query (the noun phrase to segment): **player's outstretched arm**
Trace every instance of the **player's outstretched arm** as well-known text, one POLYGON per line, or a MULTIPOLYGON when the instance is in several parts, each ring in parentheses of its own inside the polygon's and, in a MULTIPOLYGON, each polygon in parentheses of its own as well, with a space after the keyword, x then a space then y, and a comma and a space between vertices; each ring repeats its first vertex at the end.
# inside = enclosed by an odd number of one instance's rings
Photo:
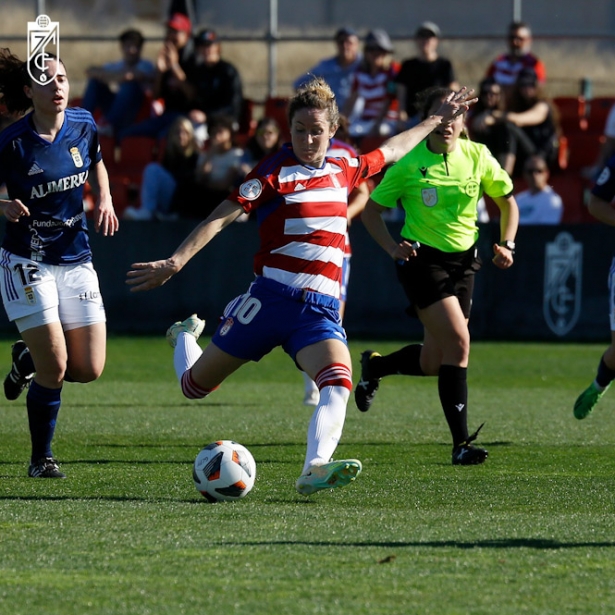
POLYGON ((475 90, 462 87, 458 92, 454 92, 447 96, 436 111, 419 124, 387 140, 380 148, 384 155, 386 164, 397 162, 417 145, 441 124, 450 122, 460 114, 465 112, 478 99, 473 97, 475 90))
POLYGON ((161 286, 182 269, 190 259, 206 245, 222 230, 236 219, 243 211, 240 205, 233 201, 225 200, 202 222, 195 228, 169 258, 162 260, 132 264, 131 269, 127 274, 126 282, 131 288, 132 292, 149 290, 161 286))

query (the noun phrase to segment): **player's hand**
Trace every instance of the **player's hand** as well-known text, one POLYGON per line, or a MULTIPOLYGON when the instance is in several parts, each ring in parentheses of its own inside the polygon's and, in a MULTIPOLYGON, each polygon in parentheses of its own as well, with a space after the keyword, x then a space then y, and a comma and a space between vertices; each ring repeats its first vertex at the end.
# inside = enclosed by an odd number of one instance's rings
POLYGON ((126 284, 132 287, 130 292, 144 291, 153 289, 163 285, 179 270, 177 268, 170 259, 141 263, 134 263, 131 265, 132 269, 127 274, 126 284))
POLYGON ((464 86, 458 92, 453 92, 446 97, 435 114, 442 117, 442 122, 445 123, 450 122, 460 115, 466 112, 472 104, 476 103, 478 98, 474 97, 474 89, 469 89, 464 86))
POLYGON ((416 257, 419 246, 418 242, 410 243, 409 241, 403 240, 392 249, 389 253, 390 255, 396 262, 401 261, 408 261, 412 257, 416 257))
POLYGON ((103 236, 113 236, 115 232, 119 230, 119 221, 115 212, 111 199, 105 199, 100 201, 99 201, 95 207, 93 216, 94 216, 95 231, 99 233, 102 229, 103 236))
POLYGON ((511 267, 514 261, 512 252, 508 249, 496 243, 493 247, 494 252, 494 256, 492 261, 498 268, 505 269, 511 267))
POLYGON ((30 216, 29 209, 18 199, 13 199, 15 200, 6 201, 4 205, 4 214, 9 222, 17 222, 21 216, 30 216))

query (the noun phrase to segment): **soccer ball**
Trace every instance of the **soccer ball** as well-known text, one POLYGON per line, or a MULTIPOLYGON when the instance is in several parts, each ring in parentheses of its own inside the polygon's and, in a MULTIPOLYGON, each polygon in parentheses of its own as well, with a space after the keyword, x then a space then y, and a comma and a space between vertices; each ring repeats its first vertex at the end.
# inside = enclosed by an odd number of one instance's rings
POLYGON ((230 440, 220 440, 212 443, 202 449, 196 457, 193 467, 193 478, 196 489, 210 502, 222 501, 233 501, 242 498, 248 494, 254 485, 256 474, 256 465, 252 454, 242 445, 230 440))

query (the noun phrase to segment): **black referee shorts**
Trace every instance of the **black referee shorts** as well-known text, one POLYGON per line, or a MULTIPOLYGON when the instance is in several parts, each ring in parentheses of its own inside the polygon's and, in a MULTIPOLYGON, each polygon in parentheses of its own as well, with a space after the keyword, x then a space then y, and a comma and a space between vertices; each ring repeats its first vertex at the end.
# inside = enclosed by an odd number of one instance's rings
POLYGON ((412 316, 417 316, 416 308, 423 309, 447 297, 453 296, 457 297, 464 315, 469 319, 471 308, 475 273, 481 268, 482 262, 478 254, 476 245, 464 252, 447 253, 422 244, 417 251, 417 256, 396 264, 397 276, 410 303, 407 312, 412 316))

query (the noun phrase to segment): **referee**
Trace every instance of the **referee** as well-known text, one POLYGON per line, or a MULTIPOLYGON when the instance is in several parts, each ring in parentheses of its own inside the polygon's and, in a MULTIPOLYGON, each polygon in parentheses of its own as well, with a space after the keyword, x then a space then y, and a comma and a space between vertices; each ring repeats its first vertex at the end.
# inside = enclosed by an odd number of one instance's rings
MULTIPOLYGON (((439 396, 453 440, 452 461, 453 465, 471 465, 483 463, 487 457, 487 451, 472 444, 481 428, 469 436, 467 424, 467 371, 470 347, 469 321, 475 273, 482 267, 477 251, 477 204, 484 192, 493 199, 500 211, 500 242, 493 246, 493 264, 502 269, 512 267, 518 221, 518 209, 512 193, 514 184, 484 144, 470 142, 464 135, 464 117, 461 113, 449 123, 440 125, 420 144, 387 171, 383 180, 374 191, 362 216, 363 222, 372 236, 396 263, 397 276, 410 303, 408 313, 419 318, 424 327, 424 343, 409 345, 385 357, 369 349, 361 354, 361 378, 355 390, 355 401, 360 411, 369 411, 382 377, 393 374, 420 376, 437 376, 439 396), (397 207, 399 201, 403 206, 405 219, 400 243, 394 240, 381 217, 386 210, 397 207)), ((432 88, 421 93, 420 107, 423 117, 428 117, 451 91, 445 88, 432 88)))

